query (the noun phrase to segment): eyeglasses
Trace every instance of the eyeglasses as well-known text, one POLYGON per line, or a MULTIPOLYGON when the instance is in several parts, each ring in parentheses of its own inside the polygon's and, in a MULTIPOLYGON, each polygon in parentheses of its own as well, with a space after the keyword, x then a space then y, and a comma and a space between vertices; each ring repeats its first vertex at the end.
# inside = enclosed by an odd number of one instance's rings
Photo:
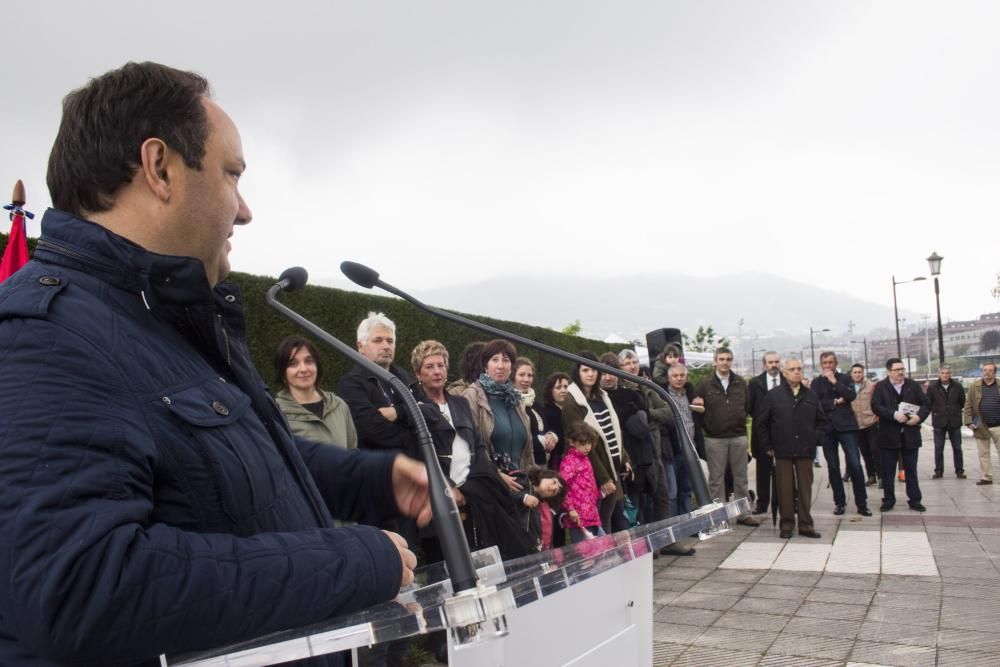
POLYGON ((905 367, 897 367, 890 369, 890 372, 900 372, 905 371, 905 367))

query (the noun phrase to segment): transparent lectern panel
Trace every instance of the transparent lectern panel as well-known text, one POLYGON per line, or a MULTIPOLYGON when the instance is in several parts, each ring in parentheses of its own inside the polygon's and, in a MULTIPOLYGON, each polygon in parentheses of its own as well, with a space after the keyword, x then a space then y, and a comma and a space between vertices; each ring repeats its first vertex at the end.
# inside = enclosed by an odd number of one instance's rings
POLYGON ((503 563, 495 547, 472 555, 479 579, 479 587, 454 597, 444 562, 418 569, 414 583, 392 601, 306 627, 293 629, 210 651, 161 658, 164 666, 209 667, 260 667, 449 629, 456 646, 484 641, 506 632, 506 612, 532 603, 689 536, 706 539, 729 530, 731 521, 751 510, 746 498, 728 503, 714 503, 684 515, 556 549, 533 554, 503 563))

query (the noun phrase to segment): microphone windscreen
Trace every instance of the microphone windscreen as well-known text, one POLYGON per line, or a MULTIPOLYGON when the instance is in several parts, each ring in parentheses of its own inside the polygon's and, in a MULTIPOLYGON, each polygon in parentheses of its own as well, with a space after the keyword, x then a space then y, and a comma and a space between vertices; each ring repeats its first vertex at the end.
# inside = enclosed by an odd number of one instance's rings
POLYGON ((308 281, 308 274, 307 270, 301 267, 291 267, 282 272, 279 278, 279 283, 285 284, 283 290, 289 292, 297 291, 303 288, 308 281))
POLYGON ((360 286, 367 288, 374 287, 379 278, 379 273, 373 269, 361 264, 350 261, 343 261, 340 266, 342 273, 352 281, 360 286))

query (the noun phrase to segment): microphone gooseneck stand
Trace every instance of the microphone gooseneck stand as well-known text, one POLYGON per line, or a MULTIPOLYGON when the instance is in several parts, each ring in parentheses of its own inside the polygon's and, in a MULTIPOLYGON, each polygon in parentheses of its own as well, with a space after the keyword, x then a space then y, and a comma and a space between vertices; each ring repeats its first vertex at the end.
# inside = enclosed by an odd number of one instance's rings
POLYGON ((380 379, 390 384, 402 397, 415 428, 420 449, 427 470, 430 502, 433 513, 433 520, 442 548, 454 593, 475 589, 478 581, 459 513, 437 458, 430 433, 423 415, 409 388, 394 375, 371 361, 320 327, 278 301, 275 296, 282 291, 293 292, 304 287, 308 278, 306 270, 300 267, 294 267, 284 271, 276 284, 269 289, 266 295, 266 302, 279 313, 297 325, 305 329, 380 379))
MULTIPOLYGON (((664 388, 646 379, 544 344, 425 304, 398 288, 383 281, 375 270, 355 262, 346 261, 341 263, 340 267, 345 276, 360 286, 370 289, 376 286, 407 301, 421 310, 455 323, 513 341, 557 357, 592 368, 611 375, 637 383, 654 391, 670 405, 675 416, 679 414, 680 406, 664 388)), ((707 484, 693 443, 685 428, 676 425, 681 437, 681 449, 695 496, 701 508, 715 503, 710 496, 707 484)))

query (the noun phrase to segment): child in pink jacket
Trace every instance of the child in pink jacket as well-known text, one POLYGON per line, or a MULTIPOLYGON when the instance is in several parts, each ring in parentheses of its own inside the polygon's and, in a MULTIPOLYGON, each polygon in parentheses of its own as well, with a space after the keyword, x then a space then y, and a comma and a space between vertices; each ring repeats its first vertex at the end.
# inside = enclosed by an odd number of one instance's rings
POLYGON ((566 497, 563 503, 562 525, 570 530, 570 535, 573 543, 605 534, 602 528, 598 507, 601 496, 588 455, 591 449, 600 442, 600 435, 588 425, 582 422, 574 422, 568 426, 565 435, 568 446, 561 462, 559 471, 566 484, 566 497))

